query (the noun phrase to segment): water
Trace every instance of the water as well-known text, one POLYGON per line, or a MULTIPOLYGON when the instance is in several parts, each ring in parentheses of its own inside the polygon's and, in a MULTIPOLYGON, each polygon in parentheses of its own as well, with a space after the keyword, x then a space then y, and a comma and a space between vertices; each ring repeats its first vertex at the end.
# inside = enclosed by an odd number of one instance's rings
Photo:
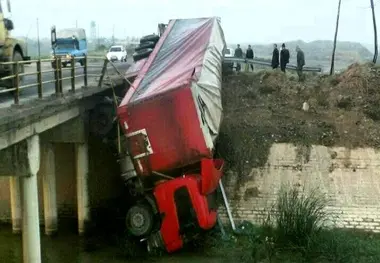
MULTIPOLYGON (((218 263, 223 262, 222 259, 206 257, 199 254, 189 253, 181 253, 169 256, 167 255, 150 259, 129 259, 123 254, 121 248, 108 238, 99 236, 84 240, 76 235, 74 231, 60 228, 59 235, 52 237, 48 237, 41 233, 41 246, 42 262, 45 263, 108 263, 139 263, 144 262, 167 263, 218 263)), ((13 263, 22 263, 22 242, 21 235, 12 235, 11 226, 7 225, 0 225, 0 262, 13 263)))

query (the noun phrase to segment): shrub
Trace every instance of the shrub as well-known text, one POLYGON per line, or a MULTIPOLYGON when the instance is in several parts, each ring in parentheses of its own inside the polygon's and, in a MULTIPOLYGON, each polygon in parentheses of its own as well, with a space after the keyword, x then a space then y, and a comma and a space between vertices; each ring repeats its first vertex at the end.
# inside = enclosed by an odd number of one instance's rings
POLYGON ((298 187, 286 188, 282 187, 280 191, 275 205, 274 224, 273 238, 277 246, 285 248, 307 248, 310 242, 320 231, 327 217, 327 215, 325 211, 326 201, 325 197, 316 189, 307 194, 303 193, 300 193, 298 187))

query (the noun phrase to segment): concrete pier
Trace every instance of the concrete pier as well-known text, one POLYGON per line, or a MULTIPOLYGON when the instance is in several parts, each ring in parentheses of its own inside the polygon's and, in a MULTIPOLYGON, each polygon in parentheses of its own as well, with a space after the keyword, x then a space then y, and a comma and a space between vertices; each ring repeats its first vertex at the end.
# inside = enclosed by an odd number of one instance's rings
POLYGON ((89 163, 88 154, 88 147, 87 143, 76 143, 76 165, 77 187, 77 193, 78 215, 78 233, 81 235, 85 234, 86 230, 86 226, 90 219, 89 195, 88 190, 88 161, 89 163))
POLYGON ((22 207, 23 211, 22 216, 23 226, 22 230, 23 256, 23 263, 41 263, 41 252, 40 237, 39 216, 38 192, 37 179, 37 173, 40 167, 40 153, 39 136, 35 135, 27 139, 27 154, 29 165, 29 176, 23 177, 22 180, 22 207))
POLYGON ((12 230, 14 234, 20 234, 22 231, 22 215, 21 198, 20 177, 16 176, 11 176, 9 180, 11 181, 9 182, 10 188, 10 198, 11 210, 12 226, 12 230))
POLYGON ((45 165, 45 172, 43 175, 43 189, 44 209, 45 231, 45 235, 53 235, 57 233, 58 227, 58 217, 56 196, 57 194, 56 186, 55 163, 55 157, 54 148, 52 143, 47 143, 43 145, 43 154, 45 165))

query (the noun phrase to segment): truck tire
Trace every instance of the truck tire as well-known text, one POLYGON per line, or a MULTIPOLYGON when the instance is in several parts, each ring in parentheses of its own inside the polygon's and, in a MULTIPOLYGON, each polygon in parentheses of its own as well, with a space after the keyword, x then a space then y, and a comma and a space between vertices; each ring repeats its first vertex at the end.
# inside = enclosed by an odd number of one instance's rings
POLYGON ((141 38, 140 40, 140 44, 142 44, 148 42, 153 42, 157 43, 160 37, 158 35, 152 34, 151 35, 147 35, 141 38))
MULTIPOLYGON (((85 62, 85 58, 81 59, 80 60, 79 62, 81 66, 84 66, 85 62)), ((86 57, 86 55, 84 54, 82 54, 82 57, 86 57)))
POLYGON ((137 47, 135 49, 136 53, 137 52, 144 49, 148 48, 152 48, 153 49, 155 47, 156 43, 152 41, 148 41, 144 43, 142 43, 137 47))
POLYGON ((153 227, 154 222, 153 218, 154 219, 152 210, 148 205, 144 203, 145 204, 137 204, 131 207, 128 211, 126 217, 126 225, 127 229, 130 233, 131 234, 136 237, 140 237, 148 235, 151 231, 153 227))
MULTIPOLYGON (((4 81, 4 83, 5 87, 9 89, 13 88, 16 86, 15 79, 13 79, 15 78, 4 81)), ((19 51, 15 51, 13 55, 12 61, 14 62, 19 61, 23 61, 23 58, 20 52, 19 51)), ((19 70, 18 68, 19 73, 24 73, 24 66, 23 64, 19 64, 19 70)), ((24 77, 25 76, 20 76, 19 79, 19 83, 21 86, 24 78, 24 77)), ((14 74, 13 67, 13 65, 10 71, 10 75, 12 75, 14 74)), ((14 90, 10 93, 14 94, 14 90)), ((19 90, 19 95, 21 92, 21 90, 19 90)))
POLYGON ((151 54, 153 50, 152 48, 148 48, 144 49, 134 53, 133 56, 134 61, 137 62, 139 60, 149 57, 150 53, 151 54))

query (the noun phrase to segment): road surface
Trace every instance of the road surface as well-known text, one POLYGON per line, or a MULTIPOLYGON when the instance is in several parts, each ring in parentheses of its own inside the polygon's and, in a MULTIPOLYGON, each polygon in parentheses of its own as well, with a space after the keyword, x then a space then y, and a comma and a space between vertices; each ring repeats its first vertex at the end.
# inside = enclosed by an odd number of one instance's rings
MULTIPOLYGON (((87 72, 90 76, 88 76, 88 85, 95 84, 99 77, 92 76, 91 74, 95 75, 100 75, 103 64, 102 60, 97 62, 89 62, 87 72)), ((29 100, 38 98, 37 86, 33 87, 29 87, 22 90, 20 94, 20 104, 24 102, 29 100)), ((13 95, 9 92, 2 93, 1 94, 2 90, 0 90, 0 108, 10 107, 14 102, 13 95)), ((51 83, 43 84, 43 98, 55 93, 55 82, 51 83)), ((124 74, 128 68, 131 64, 131 62, 119 62, 114 64, 120 73, 124 74)), ((26 85, 30 84, 37 83, 37 75, 29 75, 24 77, 22 85, 26 85)), ((71 79, 63 80, 63 93, 68 92, 71 88, 71 81, 71 79)), ((42 81, 54 80, 54 72, 48 72, 42 74, 42 81)), ((76 89, 80 89, 84 84, 84 78, 79 76, 76 80, 76 89)), ((63 69, 62 76, 63 78, 71 76, 70 65, 68 67, 63 69)), ((25 65, 25 72, 36 72, 36 65, 25 65)), ((50 63, 46 62, 42 64, 42 71, 52 70, 50 63)), ((117 73, 112 66, 108 64, 108 71, 111 76, 117 73)), ((83 75, 83 68, 79 68, 80 69, 76 69, 75 75, 83 75)), ((79 64, 75 65, 78 67, 79 64)))

